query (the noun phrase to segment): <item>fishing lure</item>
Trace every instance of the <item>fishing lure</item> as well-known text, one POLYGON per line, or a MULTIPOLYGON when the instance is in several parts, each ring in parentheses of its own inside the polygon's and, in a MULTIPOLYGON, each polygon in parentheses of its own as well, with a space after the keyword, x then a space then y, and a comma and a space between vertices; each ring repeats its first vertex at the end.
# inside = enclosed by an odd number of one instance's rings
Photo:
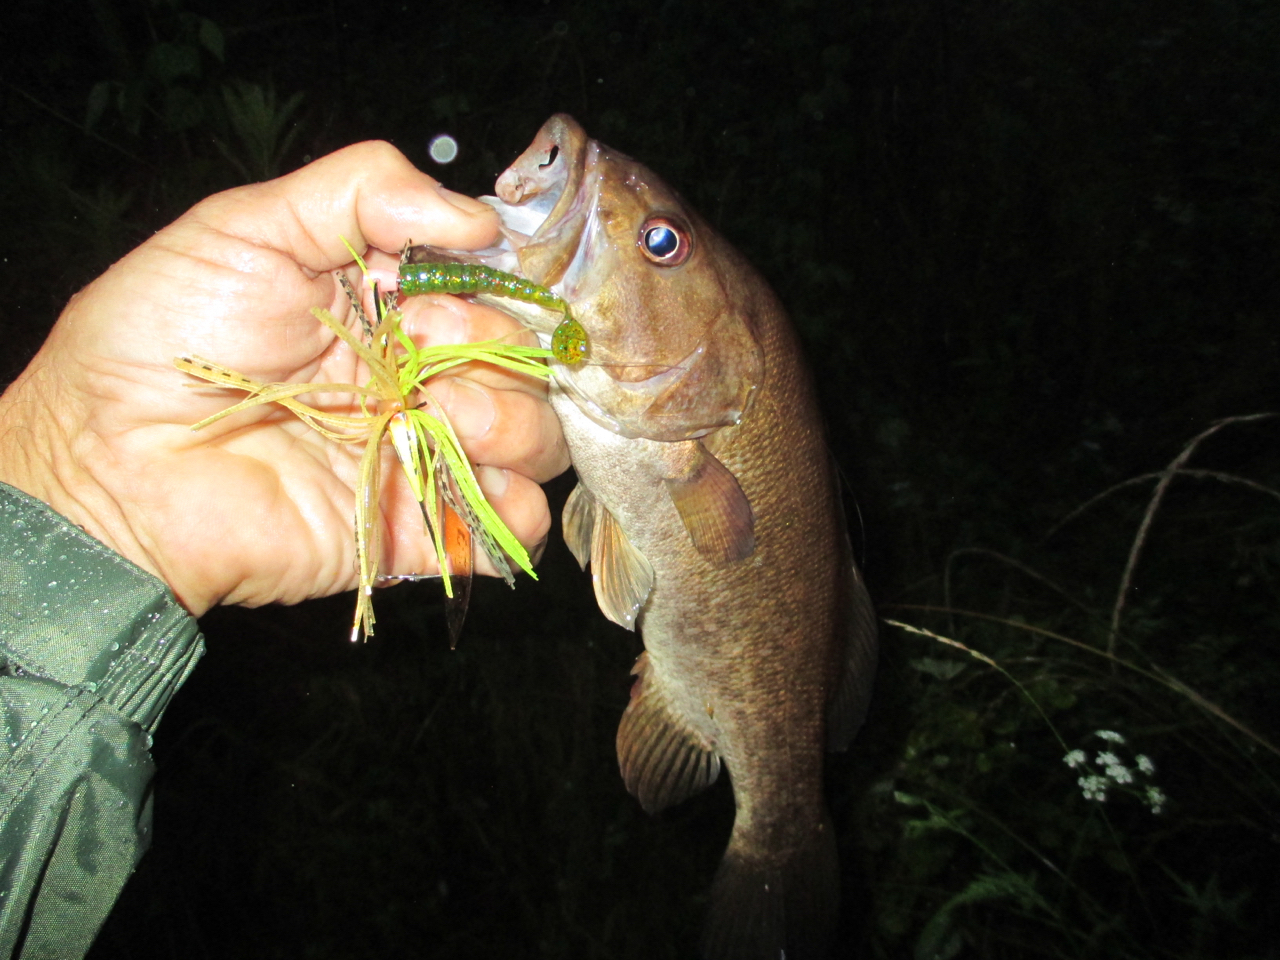
MULTIPOLYGON (((191 354, 173 359, 179 370, 211 383, 244 391, 249 397, 193 425, 196 430, 236 412, 268 403, 280 404, 326 438, 342 444, 364 444, 356 487, 355 529, 358 594, 351 639, 374 632, 373 587, 386 579, 423 579, 419 577, 385 577, 380 574, 383 528, 380 499, 382 440, 389 439, 420 509, 440 565, 451 645, 456 645, 468 604, 473 566, 473 539, 479 543, 495 569, 509 584, 515 583, 512 563, 534 576, 530 557, 484 496, 461 444, 438 403, 424 388, 430 379, 467 362, 479 362, 538 377, 549 377, 546 349, 491 342, 418 347, 400 328, 401 315, 394 307, 394 296, 382 297, 374 287, 376 325, 370 320, 353 285, 339 274, 363 333, 362 338, 326 310, 316 309, 313 314, 366 364, 371 378, 364 384, 297 382, 263 383, 191 354), (298 399, 304 395, 351 394, 355 403, 345 412, 312 406, 298 399)), ((364 271, 364 261, 352 250, 355 261, 364 271)))
POLYGON ((456 263, 402 263, 399 269, 400 291, 406 295, 433 293, 484 293, 513 299, 562 312, 565 317, 553 332, 551 350, 557 361, 570 365, 580 362, 588 351, 588 337, 584 327, 572 316, 569 304, 562 298, 546 288, 518 276, 483 265, 456 263))

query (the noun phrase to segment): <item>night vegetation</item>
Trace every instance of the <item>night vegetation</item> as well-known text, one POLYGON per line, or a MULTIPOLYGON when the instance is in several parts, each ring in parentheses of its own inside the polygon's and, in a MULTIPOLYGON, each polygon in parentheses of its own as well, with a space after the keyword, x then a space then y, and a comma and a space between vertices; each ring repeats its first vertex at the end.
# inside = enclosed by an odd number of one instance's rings
MULTIPOLYGON (((6 9, 1 194, 6 379, 22 369, 71 293, 209 192, 282 173, 351 141, 385 137, 454 189, 484 194, 551 112, 570 111, 593 135, 658 170, 762 269, 802 330, 822 392, 834 452, 849 483, 853 538, 882 618, 882 661, 871 718, 849 754, 831 758, 828 787, 842 847, 845 904, 840 957, 1276 958, 1280 953, 1280 661, 1280 416, 1280 204, 1280 7, 1258 0, 1127 2, 612 2, 305 5, 279 0, 97 0, 70 8, 17 2, 6 9), (450 166, 432 164, 426 144, 447 131, 462 149, 450 166)), ((95 960, 220 957, 671 958, 692 956, 707 889, 732 819, 725 784, 659 818, 648 818, 622 787, 612 746, 639 640, 605 621, 565 547, 553 541, 535 582, 478 585, 460 649, 450 653, 436 586, 388 590, 371 643, 349 645, 351 595, 291 608, 217 610, 204 620, 210 651, 157 735, 156 841, 92 953, 95 960)), ((565 477, 548 488, 559 505, 572 486, 565 477)))

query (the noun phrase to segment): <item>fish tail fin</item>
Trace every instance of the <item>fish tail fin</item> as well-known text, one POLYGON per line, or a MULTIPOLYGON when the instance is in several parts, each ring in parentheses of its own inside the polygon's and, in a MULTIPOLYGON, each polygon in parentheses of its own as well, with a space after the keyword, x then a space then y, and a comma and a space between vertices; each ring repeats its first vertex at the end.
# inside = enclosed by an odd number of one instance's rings
POLYGON ((832 825, 825 815, 814 828, 783 856, 755 857, 750 850, 763 848, 735 830, 712 885, 710 906, 701 943, 701 952, 705 960, 827 960, 834 932, 839 898, 839 869, 832 825))

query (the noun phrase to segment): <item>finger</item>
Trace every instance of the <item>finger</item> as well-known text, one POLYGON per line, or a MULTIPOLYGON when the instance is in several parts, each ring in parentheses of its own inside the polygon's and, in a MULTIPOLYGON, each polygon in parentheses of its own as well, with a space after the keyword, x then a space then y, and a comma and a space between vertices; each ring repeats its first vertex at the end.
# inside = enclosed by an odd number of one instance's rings
POLYGON ((448 190, 416 168, 390 144, 372 141, 349 146, 276 180, 226 191, 199 204, 190 214, 214 229, 285 254, 317 274, 351 262, 343 237, 359 252, 370 246, 386 251, 397 251, 408 241, 470 250, 491 244, 498 236, 498 216, 490 206, 448 190))
MULTIPOLYGON (((406 298, 402 306, 403 314, 402 329, 411 336, 420 347, 499 340, 509 344, 537 347, 537 338, 513 318, 497 309, 446 295, 423 295, 406 298)), ((522 390, 540 397, 546 395, 546 382, 538 378, 514 373, 492 365, 473 363, 455 369, 455 375, 465 376, 491 388, 522 390)))
MULTIPOLYGON (((517 473, 483 465, 474 471, 486 498, 512 533, 527 550, 534 551, 546 539, 551 526, 551 516, 545 493, 537 483, 517 473)), ((438 573, 439 567, 430 538, 426 533, 419 508, 402 484, 392 483, 391 488, 384 496, 384 517, 388 525, 384 543, 383 574, 390 576, 438 573)), ((493 577, 498 573, 478 546, 475 551, 476 571, 493 577)))
POLYGON ((276 379, 314 358, 333 338, 310 314, 312 307, 324 307, 348 320, 349 303, 330 271, 342 267, 358 283, 344 237, 359 252, 372 245, 396 251, 409 239, 454 247, 481 247, 497 237, 497 217, 491 207, 445 190, 386 143, 363 143, 341 150, 277 180, 229 190, 207 199, 121 261, 70 304, 67 315, 75 315, 73 352, 86 350, 144 361, 165 373, 174 352, 199 352, 250 375, 276 379), (131 304, 131 337, 116 336, 119 311, 101 309, 103 304, 131 304))
POLYGON ((537 338, 511 316, 498 309, 445 294, 427 294, 407 297, 402 302, 401 308, 404 318, 401 326, 425 346, 501 339, 506 342, 537 346, 537 338))
POLYGON ((569 465, 569 454, 558 419, 547 402, 524 391, 491 389, 468 378, 445 376, 432 380, 427 389, 439 402, 472 462, 514 470, 538 482, 544 482, 562 473, 569 465))
MULTIPOLYGON (((551 525, 551 516, 544 491, 536 482, 516 472, 486 466, 477 468, 477 477, 486 497, 511 531, 526 549, 532 551, 547 538, 551 525)), ((483 572, 494 572, 486 559, 483 564, 483 572)), ((481 564, 481 557, 477 555, 477 566, 481 564)))

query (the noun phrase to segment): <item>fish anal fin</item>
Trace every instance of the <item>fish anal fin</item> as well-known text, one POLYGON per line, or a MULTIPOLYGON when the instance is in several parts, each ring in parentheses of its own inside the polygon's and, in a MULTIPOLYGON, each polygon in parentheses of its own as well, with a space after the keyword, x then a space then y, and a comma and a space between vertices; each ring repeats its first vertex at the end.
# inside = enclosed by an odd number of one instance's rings
POLYGON ((568 547, 580 566, 584 571, 591 558, 591 544, 595 520, 595 500, 585 486, 580 481, 574 488, 565 504, 562 516, 563 535, 568 547))
POLYGON ((751 505, 733 473, 697 440, 680 445, 688 451, 687 462, 679 475, 665 478, 665 484, 684 525, 698 551, 711 563, 718 566, 726 565, 748 558, 755 551, 754 528, 755 519, 751 505))
POLYGON ((701 954, 707 960, 827 960, 836 925, 839 896, 839 869, 831 821, 824 816, 795 844, 787 846, 781 855, 753 856, 751 851, 767 848, 735 833, 713 881, 710 905, 701 943, 701 954))
POLYGON ((711 742, 695 730, 670 704, 655 676, 647 653, 641 655, 632 671, 637 677, 632 689, 631 699, 622 717, 616 741, 619 764, 625 785, 647 812, 654 813, 680 802, 710 786, 718 777, 721 761, 711 742))
POLYGON ((593 584, 599 608, 610 620, 630 630, 634 630, 637 617, 653 588, 654 571, 646 557, 633 545, 612 513, 599 503, 595 503, 590 555, 593 584))

